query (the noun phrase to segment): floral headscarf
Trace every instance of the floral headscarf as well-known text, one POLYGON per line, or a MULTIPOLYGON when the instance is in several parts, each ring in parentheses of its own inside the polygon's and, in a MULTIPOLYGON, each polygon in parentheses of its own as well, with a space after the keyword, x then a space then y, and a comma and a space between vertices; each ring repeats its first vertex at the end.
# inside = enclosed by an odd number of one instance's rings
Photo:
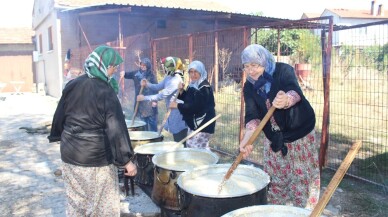
MULTIPOLYGON (((251 44, 244 49, 241 54, 241 58, 242 64, 251 63, 259 64, 265 68, 264 72, 262 77, 266 80, 264 86, 265 92, 268 93, 270 89, 271 86, 272 76, 275 69, 275 64, 276 64, 274 56, 265 48, 263 46, 256 44, 251 44)), ((253 84, 255 84, 256 81, 252 79, 252 78, 248 76, 247 80, 253 84)))
POLYGON ((175 74, 179 74, 182 78, 183 80, 183 64, 180 58, 176 57, 171 57, 171 56, 169 57, 164 58, 166 59, 162 59, 162 63, 164 67, 166 73, 170 76, 175 76, 175 74))
POLYGON ((207 72, 203 63, 199 61, 194 61, 190 63, 188 69, 194 69, 198 72, 199 72, 201 76, 200 77, 197 81, 194 81, 189 84, 189 87, 194 87, 192 88, 198 89, 199 85, 205 80, 207 79, 207 72))
POLYGON ((110 47, 105 45, 103 45, 96 48, 88 57, 85 62, 84 66, 84 70, 86 74, 87 74, 89 78, 96 78, 104 81, 108 83, 113 88, 116 93, 118 93, 118 84, 116 80, 108 75, 107 70, 109 66, 115 67, 122 63, 123 59, 117 51, 110 47))

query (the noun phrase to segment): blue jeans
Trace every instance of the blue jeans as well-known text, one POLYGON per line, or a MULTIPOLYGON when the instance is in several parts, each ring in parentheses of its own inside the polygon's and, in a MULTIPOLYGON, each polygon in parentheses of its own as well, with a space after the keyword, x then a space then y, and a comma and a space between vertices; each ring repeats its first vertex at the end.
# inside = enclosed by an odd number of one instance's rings
POLYGON ((140 119, 146 123, 147 129, 148 131, 152 131, 156 132, 158 131, 157 126, 158 119, 157 114, 157 113, 153 112, 155 113, 151 116, 147 117, 143 117, 140 119))

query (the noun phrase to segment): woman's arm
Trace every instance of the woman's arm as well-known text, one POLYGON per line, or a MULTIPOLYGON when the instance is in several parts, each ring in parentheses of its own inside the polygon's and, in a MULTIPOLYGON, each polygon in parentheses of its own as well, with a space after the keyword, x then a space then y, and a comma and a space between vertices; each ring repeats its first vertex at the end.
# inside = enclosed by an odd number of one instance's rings
POLYGON ((113 95, 109 95, 107 94, 104 99, 105 107, 105 129, 106 135, 110 145, 113 157, 114 164, 118 166, 125 166, 131 160, 134 155, 125 120, 121 107, 120 103, 117 98, 113 95))
POLYGON ((158 84, 149 84, 148 82, 148 87, 154 87, 152 88, 158 87, 157 89, 161 88, 158 94, 146 96, 145 95, 144 100, 155 101, 159 101, 168 97, 177 92, 178 86, 181 81, 182 80, 177 77, 175 77, 171 79, 166 79, 166 78, 161 82, 158 84), (163 82, 164 86, 160 86, 163 82))

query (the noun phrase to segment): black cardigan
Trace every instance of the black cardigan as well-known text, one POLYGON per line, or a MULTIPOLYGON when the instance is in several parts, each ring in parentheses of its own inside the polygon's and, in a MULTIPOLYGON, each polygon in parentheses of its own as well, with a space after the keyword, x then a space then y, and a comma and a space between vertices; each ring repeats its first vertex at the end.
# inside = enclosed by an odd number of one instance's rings
MULTIPOLYGON (((178 104, 178 108, 180 112, 183 116, 183 119, 190 128, 191 130, 195 130, 203 125, 213 118, 215 117, 215 102, 212 88, 211 87, 207 80, 204 80, 199 86, 199 90, 191 87, 179 94, 178 99, 183 100, 185 104, 178 104)), ((215 121, 200 131, 213 134, 215 130, 215 121)))
POLYGON ((69 82, 64 89, 53 118, 50 135, 48 136, 49 142, 61 141, 60 147, 61 157, 62 161, 73 165, 89 167, 96 167, 105 166, 113 163, 118 166, 124 166, 131 159, 134 154, 132 149, 131 142, 119 99, 113 89, 105 82, 99 79, 94 78, 90 78, 85 74, 69 82))
MULTIPOLYGON (((284 142, 292 142, 305 136, 313 130, 315 126, 315 114, 313 109, 305 97, 298 83, 293 67, 284 63, 276 63, 275 72, 274 70, 273 77, 274 81, 272 82, 268 97, 271 103, 275 98, 278 91, 282 90, 287 93, 288 91, 293 90, 297 92, 301 98, 301 100, 291 107, 287 109, 276 109, 273 115, 275 120, 283 134, 284 142)), ((262 120, 268 110, 266 106, 264 98, 261 97, 254 88, 252 83, 248 81, 244 83, 244 98, 246 107, 245 114, 245 124, 254 119, 258 119, 262 120)), ((272 141, 272 137, 274 134, 270 122, 267 122, 264 128, 264 132, 267 138, 272 141)))

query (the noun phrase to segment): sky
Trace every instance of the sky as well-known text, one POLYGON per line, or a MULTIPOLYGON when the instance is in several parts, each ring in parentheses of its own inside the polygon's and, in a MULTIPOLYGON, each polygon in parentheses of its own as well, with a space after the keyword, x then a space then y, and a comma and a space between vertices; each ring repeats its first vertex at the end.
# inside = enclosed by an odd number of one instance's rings
MULTIPOLYGON (((371 0, 208 0, 211 1, 218 1, 227 4, 231 7, 236 9, 236 12, 245 13, 252 13, 263 12, 263 16, 280 18, 295 19, 299 19, 303 13, 322 13, 325 8, 332 8, 363 9, 370 10, 371 0)), ((31 23, 32 11, 34 0, 0 0, 0 27, 32 27, 31 23)), ((377 5, 382 4, 386 10, 388 7, 388 0, 377 0, 377 5)))

